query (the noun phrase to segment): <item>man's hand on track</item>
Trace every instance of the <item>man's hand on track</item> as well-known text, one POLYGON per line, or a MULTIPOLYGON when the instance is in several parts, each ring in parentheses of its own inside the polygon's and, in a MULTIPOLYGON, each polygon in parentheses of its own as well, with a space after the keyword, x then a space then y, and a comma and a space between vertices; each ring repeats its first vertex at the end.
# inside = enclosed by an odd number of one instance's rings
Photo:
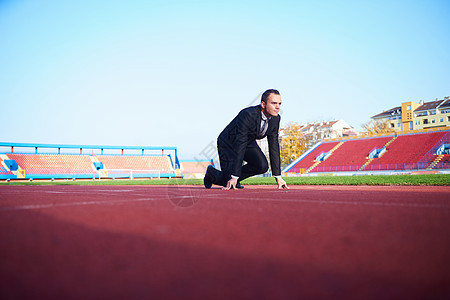
POLYGON ((237 179, 233 178, 232 178, 227 182, 227 186, 222 188, 224 190, 236 189, 237 181, 237 179))

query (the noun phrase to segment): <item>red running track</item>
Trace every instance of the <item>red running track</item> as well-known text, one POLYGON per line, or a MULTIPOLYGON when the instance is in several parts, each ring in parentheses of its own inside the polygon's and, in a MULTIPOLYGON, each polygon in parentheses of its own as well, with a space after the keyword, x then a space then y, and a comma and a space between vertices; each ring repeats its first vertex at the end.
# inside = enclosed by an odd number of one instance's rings
POLYGON ((243 190, 231 191, 180 186, 0 186, 0 299, 450 299, 450 187, 319 187, 301 186, 279 191, 271 187, 247 187, 243 190))

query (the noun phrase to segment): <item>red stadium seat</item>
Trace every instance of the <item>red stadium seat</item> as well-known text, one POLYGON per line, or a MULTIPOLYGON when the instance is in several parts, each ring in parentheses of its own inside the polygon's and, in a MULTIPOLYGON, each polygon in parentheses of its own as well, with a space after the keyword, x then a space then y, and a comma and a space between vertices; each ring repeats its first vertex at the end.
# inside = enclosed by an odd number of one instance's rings
MULTIPOLYGON (((347 140, 343 140, 341 145, 327 158, 320 163, 315 161, 316 157, 322 153, 328 152, 341 142, 339 141, 327 142, 323 143, 284 172, 300 173, 301 169, 306 170, 312 168, 309 173, 322 172, 367 171, 390 170, 426 169, 434 160, 436 149, 444 143, 450 143, 450 130, 442 131, 408 134, 393 136, 376 137, 347 140), (386 151, 379 157, 371 159, 368 158, 370 152, 375 149, 381 149, 386 146, 386 151)), ((449 168, 449 160, 448 155, 432 168, 449 168)))
POLYGON ((437 132, 403 135, 399 135, 388 147, 386 153, 379 158, 373 160, 366 168, 366 170, 400 170, 418 168, 425 168, 432 160, 431 156, 428 160, 422 162, 421 160, 430 149, 437 144, 440 140, 447 132, 443 131, 441 132, 437 132))
POLYGON ((22 169, 26 170, 26 174, 53 174, 57 175, 62 174, 72 174, 76 175, 83 174, 94 174, 94 170, 92 167, 92 162, 88 155, 68 155, 46 154, 8 154, 8 157, 15 160, 22 169))

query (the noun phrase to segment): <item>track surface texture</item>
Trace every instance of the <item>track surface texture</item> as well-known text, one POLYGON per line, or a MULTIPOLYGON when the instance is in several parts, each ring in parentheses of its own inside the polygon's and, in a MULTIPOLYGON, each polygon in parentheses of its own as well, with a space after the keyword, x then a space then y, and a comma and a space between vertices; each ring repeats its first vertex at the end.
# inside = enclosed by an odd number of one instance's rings
POLYGON ((248 186, 243 190, 226 191, 192 186, 1 186, 0 192, 0 299, 450 299, 450 187, 419 187, 391 186, 383 187, 353 186, 294 186, 289 190, 276 190, 274 186, 248 186))

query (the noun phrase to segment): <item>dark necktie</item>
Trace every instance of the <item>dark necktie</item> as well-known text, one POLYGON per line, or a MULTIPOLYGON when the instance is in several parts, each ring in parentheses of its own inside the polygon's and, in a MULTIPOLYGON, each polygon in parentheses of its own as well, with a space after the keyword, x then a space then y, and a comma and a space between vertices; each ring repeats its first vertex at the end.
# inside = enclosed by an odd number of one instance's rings
POLYGON ((268 123, 269 119, 267 118, 264 122, 263 127, 262 125, 259 135, 259 137, 265 136, 264 135, 266 132, 268 127, 268 123))

